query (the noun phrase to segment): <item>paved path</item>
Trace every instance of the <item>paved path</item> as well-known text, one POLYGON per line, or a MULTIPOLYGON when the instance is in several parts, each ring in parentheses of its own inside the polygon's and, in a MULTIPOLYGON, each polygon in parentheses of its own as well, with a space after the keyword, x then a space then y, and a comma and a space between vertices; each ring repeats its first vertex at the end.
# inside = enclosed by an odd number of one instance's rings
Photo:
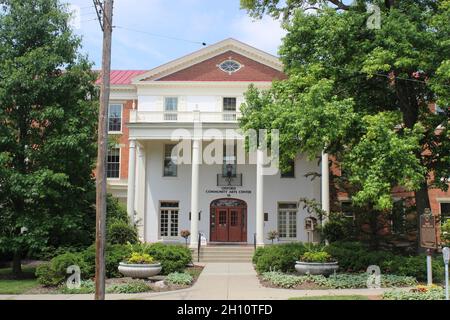
MULTIPOLYGON (((284 300, 293 297, 313 296, 336 295, 362 295, 371 296, 380 295, 386 290, 382 289, 356 289, 334 290, 294 290, 267 288, 260 285, 255 271, 251 263, 207 263, 199 278, 192 288, 170 292, 154 293, 128 294, 107 294, 106 299, 111 300, 144 299, 147 300, 280 300, 284 300)), ((0 295, 0 300, 88 300, 93 299, 93 295, 59 295, 0 295)))

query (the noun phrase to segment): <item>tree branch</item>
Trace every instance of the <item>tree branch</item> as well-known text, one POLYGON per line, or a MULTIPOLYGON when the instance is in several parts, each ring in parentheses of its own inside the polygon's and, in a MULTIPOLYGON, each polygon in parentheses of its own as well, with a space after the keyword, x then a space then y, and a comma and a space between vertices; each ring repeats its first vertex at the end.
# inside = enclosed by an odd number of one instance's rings
POLYGON ((341 1, 337 0, 330 0, 328 1, 335 5, 338 9, 345 10, 349 10, 350 8, 350 6, 346 5, 341 1))

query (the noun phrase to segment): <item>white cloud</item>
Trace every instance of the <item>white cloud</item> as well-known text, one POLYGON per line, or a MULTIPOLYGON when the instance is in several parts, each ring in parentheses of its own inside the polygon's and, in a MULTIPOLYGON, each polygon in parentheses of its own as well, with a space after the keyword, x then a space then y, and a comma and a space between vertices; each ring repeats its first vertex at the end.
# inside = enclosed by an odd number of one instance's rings
POLYGON ((281 26, 281 22, 268 17, 264 17, 260 20, 255 20, 245 15, 246 16, 241 16, 232 23, 231 28, 232 33, 235 38, 257 48, 276 55, 281 44, 281 39, 285 36, 286 32, 281 26))

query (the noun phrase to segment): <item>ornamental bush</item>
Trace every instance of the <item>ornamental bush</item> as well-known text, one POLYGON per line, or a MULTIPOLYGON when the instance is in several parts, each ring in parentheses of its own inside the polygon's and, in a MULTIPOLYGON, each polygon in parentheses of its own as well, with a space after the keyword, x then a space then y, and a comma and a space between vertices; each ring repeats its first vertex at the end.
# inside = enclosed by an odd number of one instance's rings
POLYGON ((108 225, 107 232, 107 242, 111 244, 125 244, 130 243, 134 244, 138 242, 138 236, 136 227, 131 225, 127 221, 119 220, 114 220, 108 225))
POLYGON ((307 250, 304 244, 300 243, 288 243, 284 244, 271 245, 257 249, 253 257, 253 262, 256 266, 257 273, 261 273, 271 271, 291 272, 295 270, 295 263, 307 250))
POLYGON ((155 243, 153 244, 147 244, 141 246, 144 253, 146 253, 153 257, 155 260, 161 263, 162 269, 161 273, 164 275, 167 275, 174 272, 183 272, 185 268, 192 260, 192 255, 190 249, 182 245, 171 245, 159 243, 155 243))
POLYGON ((35 274, 39 283, 45 286, 56 286, 64 282, 64 281, 68 275, 67 270, 68 267, 74 265, 80 267, 81 275, 84 279, 87 273, 88 267, 80 253, 74 253, 68 252, 55 257, 54 257, 50 262, 37 267, 35 274))
MULTIPOLYGON (((117 245, 107 245, 105 251, 105 265, 106 277, 111 278, 115 278, 123 276, 118 272, 118 267, 119 263, 124 261, 131 255, 131 250, 129 246, 115 244, 117 245)), ((95 273, 95 245, 92 245, 82 253, 84 259, 88 267, 86 271, 86 276, 90 278, 94 277, 95 273)))

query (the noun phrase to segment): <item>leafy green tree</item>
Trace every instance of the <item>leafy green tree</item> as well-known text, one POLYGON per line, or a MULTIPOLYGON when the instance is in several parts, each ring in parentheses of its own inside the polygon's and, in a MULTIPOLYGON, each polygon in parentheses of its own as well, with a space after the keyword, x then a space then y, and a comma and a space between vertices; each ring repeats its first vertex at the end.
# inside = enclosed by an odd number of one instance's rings
POLYGON ((258 18, 266 13, 276 17, 284 13, 287 34, 279 51, 289 79, 274 84, 269 92, 259 92, 252 87, 247 94, 247 102, 242 109, 244 117, 241 123, 243 128, 280 128, 281 163, 285 163, 299 151, 305 152, 312 158, 324 150, 332 154, 342 166, 345 177, 351 184, 353 199, 357 205, 367 205, 374 210, 386 211, 392 208, 391 189, 397 185, 414 192, 418 214, 429 206, 428 189, 433 188, 449 189, 446 178, 450 176, 449 94, 450 90, 450 1, 409 0, 355 1, 351 6, 340 1, 262 0, 241 0, 241 6, 258 18), (370 2, 380 7, 381 28, 367 28, 368 15, 366 5, 370 2), (437 101, 441 108, 437 113, 430 106, 437 101), (312 14, 302 9, 316 7, 312 14))
POLYGON ((96 150, 95 138, 97 105, 95 101, 97 94, 94 84, 96 77, 91 70, 91 63, 79 53, 80 39, 73 34, 68 24, 69 15, 58 0, 0 0, 0 209, 0 251, 14 252, 13 272, 21 273, 21 259, 28 250, 38 250, 51 241, 74 241, 91 243, 95 218, 95 187, 93 173, 96 150))

